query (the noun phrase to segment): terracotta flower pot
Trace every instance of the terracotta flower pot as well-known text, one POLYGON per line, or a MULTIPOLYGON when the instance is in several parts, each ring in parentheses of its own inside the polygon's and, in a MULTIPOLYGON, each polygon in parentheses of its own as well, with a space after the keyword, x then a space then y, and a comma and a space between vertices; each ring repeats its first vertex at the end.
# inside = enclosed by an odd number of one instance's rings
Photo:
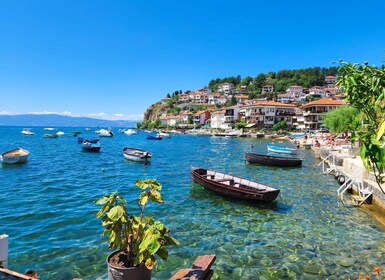
POLYGON ((119 253, 121 251, 115 251, 108 256, 106 260, 108 268, 108 279, 111 280, 150 280, 151 278, 151 270, 150 270, 143 264, 138 265, 138 266, 126 268, 122 267, 118 267, 111 264, 110 264, 109 260, 115 255, 119 253))

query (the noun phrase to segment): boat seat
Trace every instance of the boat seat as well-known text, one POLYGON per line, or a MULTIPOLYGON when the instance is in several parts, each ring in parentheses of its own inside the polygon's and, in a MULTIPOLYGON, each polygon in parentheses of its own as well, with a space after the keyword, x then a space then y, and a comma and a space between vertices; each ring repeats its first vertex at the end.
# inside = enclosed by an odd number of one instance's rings
POLYGON ((231 185, 234 184, 234 180, 231 178, 225 178, 221 179, 216 179, 213 181, 218 182, 225 182, 229 181, 231 185))

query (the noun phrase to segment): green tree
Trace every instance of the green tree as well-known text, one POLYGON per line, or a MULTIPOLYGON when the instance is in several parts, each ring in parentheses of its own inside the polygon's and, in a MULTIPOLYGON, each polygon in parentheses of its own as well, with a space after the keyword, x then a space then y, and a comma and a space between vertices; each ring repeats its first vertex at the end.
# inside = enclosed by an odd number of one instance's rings
POLYGON ((361 117, 358 110, 356 108, 348 106, 342 106, 325 114, 323 117, 323 121, 328 128, 334 133, 340 133, 350 131, 355 131, 360 128, 361 124, 361 117))
POLYGON ((367 170, 372 170, 375 176, 378 185, 384 194, 385 193, 381 186, 385 182, 384 178, 385 166, 385 152, 384 148, 385 144, 385 67, 377 68, 373 66, 369 66, 367 62, 363 64, 356 64, 340 61, 341 66, 338 71, 338 76, 337 85, 341 87, 346 92, 346 100, 361 113, 362 119, 362 126, 356 132, 354 139, 358 140, 362 143, 360 151, 360 155, 364 165, 367 170))
POLYGON ((289 125, 285 122, 287 121, 281 121, 273 125, 273 130, 276 131, 283 130, 287 130, 288 126, 289 125))

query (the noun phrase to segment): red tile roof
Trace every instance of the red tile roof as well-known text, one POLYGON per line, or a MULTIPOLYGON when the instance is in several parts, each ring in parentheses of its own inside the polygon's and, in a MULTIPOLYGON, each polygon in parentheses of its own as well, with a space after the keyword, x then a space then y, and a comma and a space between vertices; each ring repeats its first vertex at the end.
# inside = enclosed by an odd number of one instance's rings
POLYGON ((331 98, 323 98, 303 105, 301 108, 307 108, 313 106, 323 106, 327 105, 336 106, 340 106, 344 104, 344 102, 340 100, 336 100, 331 98))

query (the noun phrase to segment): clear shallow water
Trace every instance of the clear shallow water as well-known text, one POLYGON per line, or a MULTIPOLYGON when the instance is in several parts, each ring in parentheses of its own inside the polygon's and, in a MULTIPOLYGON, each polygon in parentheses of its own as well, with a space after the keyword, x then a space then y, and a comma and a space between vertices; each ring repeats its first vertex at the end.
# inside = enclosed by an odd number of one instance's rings
MULTIPOLYGON (((74 278, 93 279, 107 274, 105 259, 110 252, 107 248, 107 239, 102 236, 101 222, 94 217, 99 207, 93 203, 95 199, 116 189, 135 207, 134 201, 139 192, 133 183, 138 179, 157 178, 163 186, 164 205, 149 206, 147 211, 170 227, 181 246, 169 247, 169 260, 165 262, 159 260, 152 279, 167 279, 180 268, 189 267, 199 254, 216 254, 215 279, 356 279, 360 272, 370 273, 375 266, 384 267, 384 232, 378 223, 358 208, 340 206, 337 202, 336 193, 338 185, 332 176, 322 174, 311 151, 301 150, 299 156, 304 159, 303 167, 286 169, 247 164, 242 160, 245 151, 265 152, 267 141, 258 139, 238 139, 181 135, 159 141, 148 141, 144 132, 130 136, 118 133, 112 138, 101 138, 101 153, 83 153, 74 136, 65 135, 56 139, 42 138, 43 128, 34 128, 35 136, 25 136, 20 133, 22 128, 0 127, 0 153, 18 146, 26 148, 31 152, 28 163, 16 166, 0 166, 1 191, 0 196, 0 233, 9 234, 9 268, 22 272, 31 269, 37 270, 40 279, 70 279, 74 278), (261 182, 281 189, 281 194, 276 203, 259 205, 236 201, 211 194, 198 185, 191 183, 189 169, 191 165, 225 172, 261 182), (126 146, 149 149, 154 155, 150 165, 126 161, 120 151, 126 146)), ((82 129, 82 136, 95 136, 94 132, 87 132, 82 129)), ((68 134, 76 128, 59 128, 68 134)))

